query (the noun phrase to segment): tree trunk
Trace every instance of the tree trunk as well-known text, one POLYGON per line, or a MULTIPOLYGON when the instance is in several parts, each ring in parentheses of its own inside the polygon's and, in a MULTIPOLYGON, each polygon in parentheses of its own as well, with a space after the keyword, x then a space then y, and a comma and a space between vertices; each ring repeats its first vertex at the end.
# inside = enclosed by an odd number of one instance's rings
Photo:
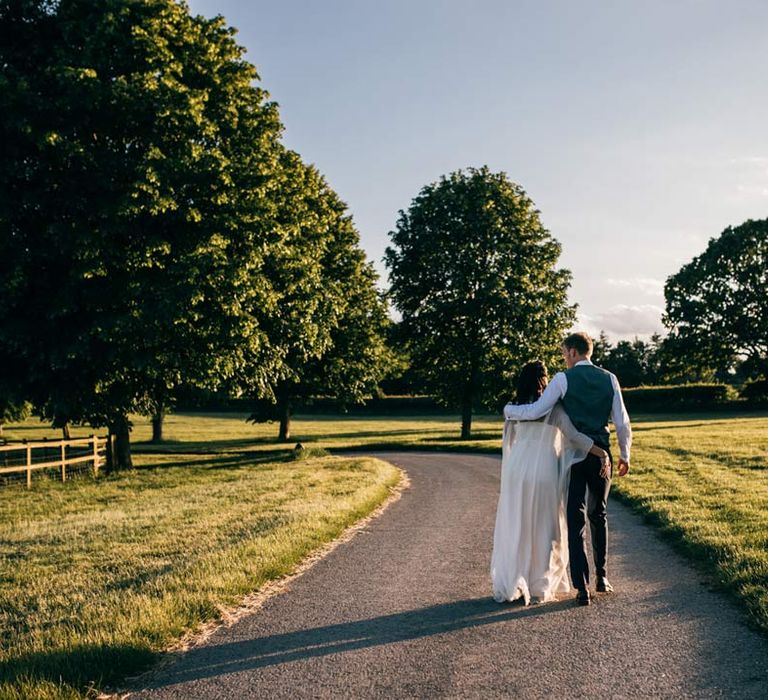
POLYGON ((115 471, 133 469, 130 440, 130 425, 127 416, 119 416, 110 426, 110 434, 114 435, 113 468, 115 471))
POLYGON ((161 409, 153 415, 151 419, 152 427, 152 443, 156 444, 163 442, 163 427, 165 411, 161 409))
POLYGON ((472 401, 471 396, 465 396, 462 401, 462 416, 461 439, 471 439, 472 408, 472 401))
POLYGON ((63 439, 68 440, 72 439, 71 438, 71 434, 69 424, 68 422, 64 422, 61 427, 63 439))
POLYGON ((469 375, 463 391, 461 408, 462 412, 462 420, 461 439, 471 439, 472 411, 476 388, 479 380, 477 365, 474 357, 470 360, 469 375))
POLYGON ((280 419, 280 424, 279 441, 284 442, 288 441, 290 438, 290 433, 291 411, 290 401, 286 399, 282 399, 279 403, 280 419))
POLYGON ((116 468, 115 463, 114 447, 115 437, 111 426, 109 426, 106 447, 106 459, 105 472, 108 474, 114 472, 116 468))

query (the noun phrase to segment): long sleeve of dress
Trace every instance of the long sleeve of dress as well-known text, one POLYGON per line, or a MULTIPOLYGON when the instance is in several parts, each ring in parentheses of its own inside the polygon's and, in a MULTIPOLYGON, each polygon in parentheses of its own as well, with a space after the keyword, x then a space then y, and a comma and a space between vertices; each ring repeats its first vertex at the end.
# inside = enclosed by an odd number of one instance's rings
POLYGON ((502 440, 502 457, 505 459, 511 450, 515 437, 515 427, 516 423, 512 421, 505 421, 504 426, 502 440))
POLYGON ((592 448, 594 442, 591 438, 577 430, 560 404, 553 408, 549 418, 549 422, 560 430, 575 449, 587 452, 592 448))

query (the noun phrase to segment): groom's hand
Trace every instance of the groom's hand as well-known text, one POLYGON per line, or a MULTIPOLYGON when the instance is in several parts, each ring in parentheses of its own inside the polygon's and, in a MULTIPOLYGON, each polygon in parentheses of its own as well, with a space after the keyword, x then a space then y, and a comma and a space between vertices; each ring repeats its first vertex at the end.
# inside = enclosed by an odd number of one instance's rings
POLYGON ((618 468, 618 472, 619 476, 625 476, 629 471, 630 466, 628 461, 620 458, 618 468))

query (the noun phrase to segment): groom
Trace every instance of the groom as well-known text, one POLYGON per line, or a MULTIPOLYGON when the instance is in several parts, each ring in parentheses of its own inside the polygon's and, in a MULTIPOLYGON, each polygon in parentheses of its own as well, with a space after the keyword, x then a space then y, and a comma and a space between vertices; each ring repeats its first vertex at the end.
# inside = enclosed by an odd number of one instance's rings
MULTIPOLYGON (((545 416, 559 400, 576 429, 592 438, 597 445, 609 451, 609 418, 616 428, 620 454, 618 473, 622 477, 629 472, 630 449, 632 436, 629 418, 625 408, 617 378, 609 372, 593 365, 590 359, 593 348, 592 340, 585 332, 572 333, 563 341, 561 349, 568 370, 555 375, 538 400, 531 404, 518 405, 510 403, 503 409, 507 420, 532 420, 545 416)), ((607 501, 611 483, 611 469, 605 470, 599 458, 589 453, 586 459, 572 465, 568 495, 567 514, 570 567, 572 582, 577 591, 577 602, 581 605, 590 605, 589 574, 585 538, 587 516, 590 523, 598 592, 610 592, 614 590, 606 576, 607 530, 607 501)))

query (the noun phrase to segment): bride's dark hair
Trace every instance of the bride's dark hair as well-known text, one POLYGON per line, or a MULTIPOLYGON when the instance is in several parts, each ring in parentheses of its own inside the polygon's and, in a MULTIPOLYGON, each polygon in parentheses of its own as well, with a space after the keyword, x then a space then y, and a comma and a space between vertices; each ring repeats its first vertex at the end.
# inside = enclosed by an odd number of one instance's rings
POLYGON ((537 360, 528 363, 521 369, 517 381, 517 392, 513 402, 516 404, 525 404, 534 402, 539 398, 547 385, 548 381, 547 368, 543 361, 537 360))

